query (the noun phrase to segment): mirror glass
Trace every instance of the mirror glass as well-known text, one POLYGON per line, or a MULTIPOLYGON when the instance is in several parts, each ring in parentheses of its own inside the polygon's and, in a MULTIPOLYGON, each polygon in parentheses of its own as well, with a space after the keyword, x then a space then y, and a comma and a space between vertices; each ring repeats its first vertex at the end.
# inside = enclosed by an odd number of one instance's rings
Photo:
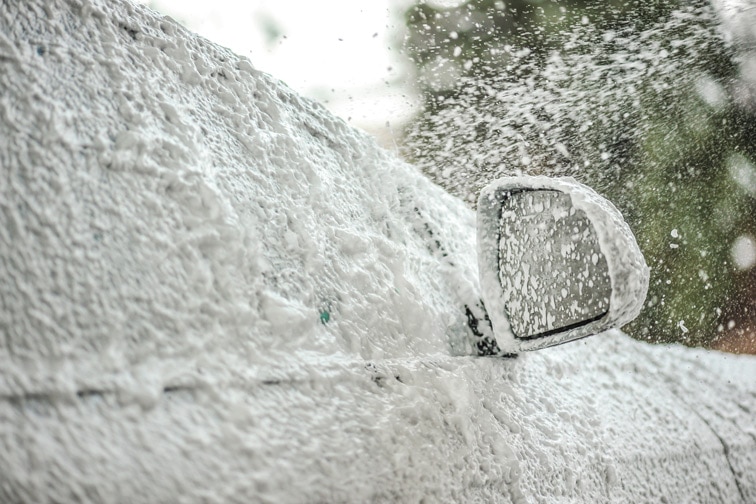
POLYGON ((600 319, 608 313, 612 287, 606 258, 602 252, 595 229, 586 214, 573 206, 570 195, 556 190, 534 189, 519 189, 508 192, 502 202, 499 224, 499 279, 502 288, 506 312, 514 336, 521 339, 537 339, 579 327, 600 319))

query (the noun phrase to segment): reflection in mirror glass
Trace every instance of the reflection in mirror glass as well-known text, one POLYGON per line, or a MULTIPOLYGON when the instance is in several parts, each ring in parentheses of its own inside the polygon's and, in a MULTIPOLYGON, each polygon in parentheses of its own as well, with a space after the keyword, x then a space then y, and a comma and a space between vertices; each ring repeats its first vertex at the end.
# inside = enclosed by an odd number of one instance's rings
POLYGON ((499 274, 511 327, 515 336, 522 339, 532 339, 581 326, 601 318, 608 312, 611 293, 611 283, 606 259, 601 250, 595 230, 584 212, 572 206, 570 196, 559 191, 545 190, 524 190, 512 194, 503 201, 500 223, 499 259, 499 274))

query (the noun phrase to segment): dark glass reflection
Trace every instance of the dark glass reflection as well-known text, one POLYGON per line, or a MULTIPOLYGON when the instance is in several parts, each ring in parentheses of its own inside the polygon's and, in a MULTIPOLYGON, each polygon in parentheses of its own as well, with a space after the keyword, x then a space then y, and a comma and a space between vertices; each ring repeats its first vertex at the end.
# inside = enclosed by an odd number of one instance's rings
POLYGON ((499 277, 504 292, 507 314, 515 336, 524 339, 538 338, 583 325, 600 318, 608 312, 611 292, 611 283, 606 259, 600 248, 597 235, 585 212, 574 207, 569 195, 554 190, 527 190, 511 194, 503 203, 500 224, 499 257, 499 277))

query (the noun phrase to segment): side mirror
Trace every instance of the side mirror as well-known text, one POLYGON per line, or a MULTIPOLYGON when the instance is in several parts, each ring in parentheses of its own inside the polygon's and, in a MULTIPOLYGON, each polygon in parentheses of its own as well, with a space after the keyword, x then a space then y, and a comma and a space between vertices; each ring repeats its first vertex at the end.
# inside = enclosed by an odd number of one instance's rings
POLYGON ((591 189, 570 178, 515 177, 496 180, 482 190, 478 203, 478 250, 480 275, 483 297, 498 346, 506 354, 552 346, 588 336, 630 322, 638 315, 645 299, 649 280, 649 270, 631 231, 614 205, 591 189))

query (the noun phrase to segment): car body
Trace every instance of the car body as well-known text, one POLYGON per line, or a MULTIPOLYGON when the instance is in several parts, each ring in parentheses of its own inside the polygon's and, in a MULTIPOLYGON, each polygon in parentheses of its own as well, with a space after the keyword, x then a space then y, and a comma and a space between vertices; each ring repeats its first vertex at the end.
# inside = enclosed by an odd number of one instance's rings
POLYGON ((510 358, 476 357, 463 306, 479 298, 473 212, 367 137, 231 52, 188 32, 174 21, 123 0, 34 0, 0 3, 0 303, 0 502, 659 502, 756 502, 756 360, 752 357, 637 342, 616 330, 563 346, 510 358))

